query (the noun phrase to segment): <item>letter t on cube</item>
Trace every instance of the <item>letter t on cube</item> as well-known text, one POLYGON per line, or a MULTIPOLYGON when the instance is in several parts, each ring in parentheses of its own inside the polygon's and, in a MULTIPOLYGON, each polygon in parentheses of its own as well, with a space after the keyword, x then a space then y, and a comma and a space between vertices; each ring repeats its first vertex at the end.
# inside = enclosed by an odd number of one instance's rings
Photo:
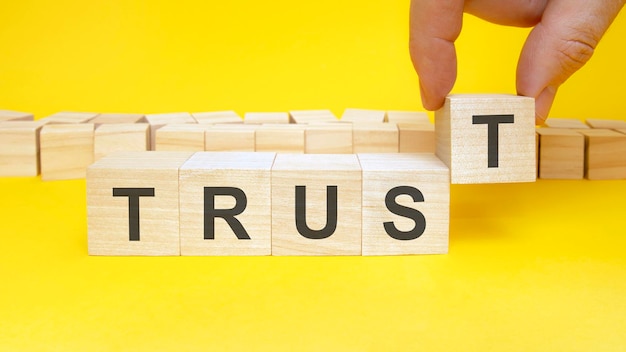
POLYGON ((535 127, 534 98, 509 95, 486 95, 451 95, 446 98, 444 106, 435 113, 435 125, 437 145, 436 154, 450 169, 452 184, 485 183, 533 182, 536 178, 535 127))

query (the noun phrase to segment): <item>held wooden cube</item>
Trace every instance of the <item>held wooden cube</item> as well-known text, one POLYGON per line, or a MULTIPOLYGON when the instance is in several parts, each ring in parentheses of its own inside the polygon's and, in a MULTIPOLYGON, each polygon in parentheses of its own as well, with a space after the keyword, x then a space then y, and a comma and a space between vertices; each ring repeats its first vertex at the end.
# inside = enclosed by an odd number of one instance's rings
POLYGON ((265 124, 260 126, 256 129, 255 146, 255 150, 258 152, 272 152, 295 153, 304 153, 305 149, 305 126, 294 124, 265 124))
POLYGON ((124 124, 143 123, 147 123, 146 116, 142 114, 128 113, 102 113, 97 116, 89 121, 97 126, 105 124, 124 124))
POLYGON ((0 123, 0 177, 13 176, 37 176, 39 173, 39 160, 40 154, 39 143, 40 131, 45 122, 39 121, 12 121, 0 123))
POLYGON ((47 124, 41 129, 40 136, 40 148, 41 174, 42 180, 78 179, 85 178, 86 168, 94 161, 94 124, 47 124))
POLYGON ((385 118, 385 111, 381 110, 360 109, 348 108, 344 112, 340 120, 344 122, 361 123, 380 123, 384 122, 385 118))
POLYGON ((198 124, 169 124, 159 128, 156 132, 156 137, 155 150, 160 151, 204 151, 205 147, 205 133, 208 127, 210 126, 198 124))
POLYGON ((7 121, 33 121, 34 117, 34 115, 30 113, 16 111, 8 110, 0 110, 0 122, 7 121))
POLYGON ((90 255, 136 255, 153 256, 164 255, 173 256, 180 255, 179 234, 179 169, 193 154, 188 152, 147 152, 128 152, 112 154, 92 164, 87 172, 88 251, 90 255))
POLYGON ((192 113, 192 115, 198 124, 210 124, 239 123, 243 123, 243 119, 234 111, 217 111, 213 112, 202 112, 192 113))
POLYGON ((379 122, 378 123, 372 122, 353 123, 353 153, 397 153, 399 144, 399 134, 396 124, 379 122))
POLYGON ((98 113, 84 112, 59 112, 52 115, 40 119, 46 122, 46 124, 80 124, 89 122, 98 116, 98 113))
POLYGON ((567 129, 549 128, 538 128, 537 132, 539 136, 539 178, 546 179, 582 179, 584 175, 585 145, 585 139, 583 135, 572 130, 567 129))
POLYGON ((290 122, 298 124, 304 124, 326 122, 336 122, 337 120, 336 116, 329 110, 293 110, 289 112, 290 122))
POLYGON ((358 154, 361 167, 363 180, 362 233, 362 247, 363 255, 438 254, 448 252, 450 201, 449 169, 433 154, 358 154))
POLYGON ((113 123, 109 124, 103 124, 97 127, 95 131, 94 144, 94 162, 111 153, 121 151, 147 151, 150 147, 150 131, 149 124, 145 123, 113 123))
POLYGON ((272 255, 361 255, 361 169, 356 155, 322 154, 277 154, 272 171, 272 255))
POLYGON ((289 124, 289 114, 285 112, 249 112, 244 115, 244 124, 289 124))
POLYGON ((305 153, 310 154, 349 154, 353 153, 353 135, 351 123, 338 123, 328 123, 310 124, 306 126, 305 137, 305 153))
POLYGON ((255 152, 255 135, 258 125, 236 124, 216 124, 207 129, 205 133, 205 151, 234 151, 255 152))
POLYGON ((177 112, 175 113, 169 113, 149 114, 145 116, 146 119, 150 125, 150 129, 151 131, 150 136, 151 146, 151 150, 155 150, 156 142, 156 131, 160 128, 168 124, 195 124, 196 120, 192 117, 190 113, 186 112, 177 112))
POLYGON ((426 112, 418 111, 386 111, 385 122, 400 124, 400 123, 415 124, 431 124, 431 123, 426 112))
POLYGON ((399 135, 399 153, 435 153, 435 149, 436 145, 435 140, 435 128, 433 124, 419 123, 399 123, 397 124, 399 135))
POLYGON ((585 151, 585 177, 590 180, 599 180, 626 179, 626 139, 626 135, 616 131, 605 129, 586 129, 577 131, 584 135, 586 144, 585 151))
POLYGON ((534 99, 530 98, 510 95, 450 95, 445 100, 444 106, 435 113, 436 155, 450 168, 452 184, 483 183, 530 182, 536 181, 535 124, 534 99))
POLYGON ((270 172, 276 153, 216 152, 200 152, 191 157, 180 169, 180 239, 182 255, 271 255, 271 185, 270 172))

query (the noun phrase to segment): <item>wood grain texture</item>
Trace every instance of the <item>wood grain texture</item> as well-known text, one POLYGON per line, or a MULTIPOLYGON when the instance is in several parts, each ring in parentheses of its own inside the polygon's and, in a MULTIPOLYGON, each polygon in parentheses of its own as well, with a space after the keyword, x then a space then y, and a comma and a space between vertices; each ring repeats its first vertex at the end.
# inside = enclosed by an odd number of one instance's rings
POLYGON ((296 124, 265 124, 260 126, 256 129, 255 146, 255 151, 260 152, 305 153, 305 126, 296 124))
POLYGON ((277 154, 272 171, 272 255, 361 255, 361 169, 356 155, 320 154, 277 154), (322 239, 312 239, 302 236, 297 228, 295 216, 296 202, 296 186, 306 186, 306 194, 306 224, 310 230, 321 230, 327 226, 327 186, 337 186, 337 226, 329 237, 322 239))
POLYGON ((35 116, 31 113, 23 112, 8 110, 0 110, 0 122, 7 121, 33 121, 34 117, 35 116))
MULTIPOLYGON (((192 156, 180 169, 180 233, 181 255, 271 255, 271 185, 270 172, 276 153, 216 152, 201 152, 192 156), (245 229, 249 239, 238 239, 236 234, 223 218, 216 218, 214 224, 214 239, 204 240, 204 187, 234 187, 244 192, 246 199, 245 211, 235 217, 245 229)), ((235 197, 227 195, 215 196, 215 209, 233 209, 235 205, 235 197)))
POLYGON ((546 179, 582 179, 584 175, 585 147, 585 139, 583 135, 572 130, 568 129, 546 128, 538 128, 537 132, 539 136, 539 178, 546 179))
POLYGON ((44 121, 12 120, 0 123, 0 177, 35 176, 39 175, 40 165, 39 159, 40 155, 39 143, 40 131, 45 122, 44 121))
POLYGON ((253 152, 255 151, 256 131, 259 125, 239 124, 216 124, 207 129, 205 133, 205 151, 236 151, 253 152))
POLYGON ((110 153, 121 151, 147 151, 150 147, 150 126, 146 123, 107 123, 96 127, 94 141, 94 161, 98 160, 110 153))
POLYGON ((363 255, 442 254, 448 251, 450 204, 449 168, 433 154, 357 154, 362 169, 363 185, 362 222, 363 230, 362 247, 363 255), (393 213, 386 207, 386 196, 393 188, 406 186, 418 190, 423 197, 423 201, 415 200, 406 192, 390 199, 398 204, 419 211, 425 221, 423 232, 409 240, 393 238, 385 228, 384 222, 392 222, 394 228, 400 231, 408 232, 414 229, 419 230, 419 220, 393 213))
POLYGON ((576 130, 585 136, 585 177, 590 180, 601 180, 626 179, 626 142, 626 135, 616 131, 605 129, 586 129, 582 130, 576 130))
POLYGON ((192 117, 190 113, 186 112, 175 112, 173 113, 167 113, 149 114, 145 116, 146 119, 150 125, 150 138, 151 144, 150 149, 155 151, 156 141, 156 131, 160 128, 168 124, 195 124, 196 120, 192 117))
POLYGON ((354 123, 352 127, 353 139, 353 153, 397 153, 399 146, 399 133, 396 124, 380 122, 362 122, 360 123, 354 123))
POLYGON ((42 118, 47 124, 78 124, 90 122, 90 121, 95 118, 100 114, 89 112, 59 112, 52 115, 42 118))
POLYGON ((387 111, 385 117, 385 122, 400 124, 400 123, 417 124, 432 124, 429 119, 427 112, 417 111, 387 111))
POLYGON ((316 123, 316 124, 307 124, 305 134, 305 153, 310 154, 349 154, 353 153, 353 144, 352 123, 316 123))
POLYGON ((590 127, 580 120, 572 118, 548 118, 544 124, 548 127, 553 128, 576 129, 587 129, 590 127))
POLYGON ((286 112, 249 112, 244 114, 244 124, 289 124, 289 114, 286 112))
POLYGON ((159 128, 156 132, 155 150, 160 151, 204 151, 205 147, 205 133, 209 126, 201 124, 193 124, 169 124, 159 128))
POLYGON ((48 124, 42 127, 40 134, 40 150, 41 172, 42 180, 78 179, 85 178, 85 172, 87 167, 93 162, 94 156, 94 125, 89 123, 81 124, 48 124))
POLYGON ((345 122, 362 123, 370 123, 372 122, 377 123, 385 121, 385 110, 358 109, 352 108, 347 108, 342 115, 341 120, 345 122))
POLYGON ((104 124, 124 124, 143 123, 147 123, 147 121, 144 114, 128 113, 101 113, 94 118, 89 121, 97 126, 104 124))
POLYGON ((397 124, 399 136, 399 153, 435 153, 436 146, 435 137, 435 128, 433 124, 419 123, 401 123, 403 122, 397 124))
POLYGON ((329 110, 293 110, 289 112, 290 122, 298 124, 305 124, 323 122, 333 122, 337 121, 337 117, 329 110))
POLYGON ((197 123, 202 124, 212 124, 235 123, 243 123, 243 119, 234 111, 216 111, 212 112, 203 112, 191 113, 197 123))
POLYGON ((436 154, 451 170, 451 184, 484 183, 534 182, 536 178, 536 143, 534 109, 534 99, 530 98, 510 95, 451 95, 446 98, 444 106, 435 113, 436 154), (499 139, 498 146, 497 168, 489 165, 489 148, 488 127, 486 123, 474 124, 474 116, 486 116, 491 119, 493 115, 513 115, 515 123, 499 123, 497 128, 499 139))
POLYGON ((186 152, 132 152, 114 153, 94 163, 87 169, 87 182, 88 249, 89 255, 107 255, 126 256, 130 255, 153 256, 162 255, 175 256, 180 254, 179 235, 179 191, 178 187, 179 169, 193 154, 186 152), (139 197, 139 241, 129 241, 129 197, 113 196, 113 188, 154 188, 154 197, 146 196, 139 197))

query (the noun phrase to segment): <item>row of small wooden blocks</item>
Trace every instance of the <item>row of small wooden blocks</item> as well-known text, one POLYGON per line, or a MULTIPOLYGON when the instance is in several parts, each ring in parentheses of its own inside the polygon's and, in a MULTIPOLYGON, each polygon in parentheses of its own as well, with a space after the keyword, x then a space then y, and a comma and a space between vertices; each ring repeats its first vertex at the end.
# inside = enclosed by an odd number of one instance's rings
POLYGON ((33 122, 31 114, 0 111, 0 119, 22 119, 31 121, 0 122, 0 176, 35 176, 41 171, 43 180, 83 178, 86 167, 106 154, 117 151, 259 151, 326 154, 346 154, 368 152, 401 153, 416 152, 435 152, 434 127, 424 112, 411 112, 347 109, 339 121, 329 110, 292 111, 288 113, 247 113, 244 120, 232 111, 198 113, 178 113, 145 115, 135 114, 98 114, 63 112, 33 122))

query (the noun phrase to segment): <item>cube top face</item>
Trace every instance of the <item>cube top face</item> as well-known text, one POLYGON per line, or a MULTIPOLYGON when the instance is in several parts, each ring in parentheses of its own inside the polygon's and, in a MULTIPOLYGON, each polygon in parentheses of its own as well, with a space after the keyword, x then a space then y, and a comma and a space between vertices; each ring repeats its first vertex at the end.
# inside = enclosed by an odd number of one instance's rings
POLYGON ((16 111, 6 110, 0 110, 0 122, 4 121, 19 120, 26 121, 30 121, 34 119, 34 115, 30 113, 16 111))
POLYGON ((46 121, 39 120, 33 121, 27 121, 24 120, 20 121, 14 121, 0 122, 0 132, 30 132, 35 131, 39 129, 46 124, 46 121))
POLYGON ((357 156, 352 154, 306 154, 302 155, 298 154, 277 154, 272 170, 277 171, 360 171, 360 165, 357 156))
POLYGON ((173 124, 169 124, 165 125, 157 130, 157 136, 161 132, 197 132, 204 133, 210 126, 199 124, 192 123, 186 124, 175 123, 173 124))
POLYGON ((597 119, 587 119, 586 121, 588 125, 592 127, 592 128, 609 129, 626 129, 626 121, 620 120, 597 119))
POLYGON ((340 121, 347 121, 355 123, 370 122, 384 122, 385 118, 385 111, 383 110, 356 109, 353 108, 349 108, 344 111, 340 121))
POLYGON ((87 122, 91 120, 99 115, 98 113, 82 112, 59 112, 42 119, 46 121, 50 124, 81 124, 87 122))
POLYGON ((385 120, 390 123, 399 123, 422 124, 426 124, 431 125, 431 123, 426 112, 414 111, 387 111, 385 120))
POLYGON ((452 184, 485 183, 531 182, 536 181, 536 144, 534 99, 526 97, 507 95, 450 95, 446 99, 443 107, 436 112, 435 124, 437 143, 436 154, 450 167, 452 184))
POLYGON ((399 122, 401 123, 397 123, 397 127, 399 130, 418 131, 430 131, 434 132, 435 128, 434 124, 411 123, 403 122, 399 122))
POLYGON ((288 124, 289 122, 289 114, 286 112, 249 112, 244 115, 244 124, 261 124, 265 123, 288 124))
POLYGON ((133 151, 131 152, 116 152, 112 153, 90 165, 88 169, 88 178, 90 170, 106 169, 129 170, 168 170, 175 169, 177 174, 179 169, 193 154, 193 152, 179 152, 139 151, 133 151))
POLYGON ((125 113, 102 113, 95 117, 90 122, 98 125, 103 124, 130 124, 142 122, 147 122, 145 115, 141 114, 125 113))
POLYGON ((270 170, 276 157, 276 153, 270 152, 196 152, 181 168, 181 173, 186 170, 270 170))
POLYGON ((414 172, 425 171, 432 171, 447 179, 449 178, 449 168, 438 158, 434 154, 426 153, 385 154, 369 153, 360 153, 357 154, 361 167, 363 171, 408 171, 414 172))
POLYGON ((576 137, 574 136, 582 137, 582 134, 574 130, 557 128, 537 128, 536 131, 538 133, 542 136, 563 136, 567 137, 570 136, 576 137))
POLYGON ((151 114, 145 115, 146 120, 152 125, 158 125, 173 124, 177 123, 182 124, 191 124, 196 123, 196 120, 192 117, 190 113, 186 112, 177 112, 173 113, 167 113, 151 114))
POLYGON ((119 133, 122 133, 145 132, 149 130, 149 124, 145 123, 119 123, 115 124, 103 124, 98 126, 95 131, 96 135, 119 133))
POLYGON ((612 130, 608 129, 590 129, 586 130, 575 130, 579 133, 582 134, 587 137, 604 137, 623 138, 624 136, 623 134, 617 131, 612 130))
POLYGON ((307 124, 313 122, 320 122, 329 121, 333 122, 337 120, 336 116, 329 110, 293 110, 289 112, 291 120, 297 124, 307 124))
POLYGON ((578 119, 568 118, 549 118, 545 121, 545 125, 551 128, 572 129, 587 129, 590 127, 578 119))
POLYGON ((380 132, 387 131, 397 131, 397 126, 395 123, 375 122, 361 122, 363 123, 354 124, 352 125, 353 131, 382 131, 380 132))
POLYGON ((229 123, 243 123, 243 119, 234 111, 216 111, 212 112, 202 112, 192 113, 193 118, 200 124, 206 124, 229 123))
MULTIPOLYGON (((57 134, 61 135, 79 133, 83 132, 88 133, 92 133, 95 127, 94 124, 88 123, 84 123, 80 124, 45 124, 41 130, 42 135, 52 135, 57 134)), ((64 139, 68 136, 63 136, 64 139)))

